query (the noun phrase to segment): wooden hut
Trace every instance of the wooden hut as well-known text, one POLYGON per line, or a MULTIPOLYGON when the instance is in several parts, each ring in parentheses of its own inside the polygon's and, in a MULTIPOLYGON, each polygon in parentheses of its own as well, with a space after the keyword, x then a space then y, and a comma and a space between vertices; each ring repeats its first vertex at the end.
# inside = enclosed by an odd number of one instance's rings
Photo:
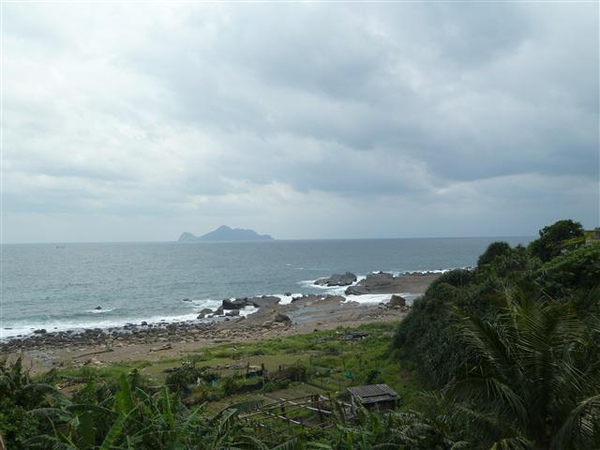
POLYGON ((377 384, 375 385, 368 385, 351 387, 347 388, 350 393, 352 401, 356 406, 361 405, 370 410, 378 410, 382 411, 395 409, 400 396, 386 384, 377 384))

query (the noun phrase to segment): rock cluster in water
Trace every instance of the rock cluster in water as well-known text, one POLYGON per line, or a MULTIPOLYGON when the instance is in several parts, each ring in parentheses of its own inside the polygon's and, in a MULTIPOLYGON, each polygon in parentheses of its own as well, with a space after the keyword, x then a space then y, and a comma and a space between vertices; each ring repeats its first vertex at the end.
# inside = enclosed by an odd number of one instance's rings
POLYGON ((332 287, 339 286, 347 286, 356 283, 357 279, 356 275, 350 272, 346 272, 345 274, 334 274, 329 277, 319 279, 314 282, 315 285, 322 286, 332 287))

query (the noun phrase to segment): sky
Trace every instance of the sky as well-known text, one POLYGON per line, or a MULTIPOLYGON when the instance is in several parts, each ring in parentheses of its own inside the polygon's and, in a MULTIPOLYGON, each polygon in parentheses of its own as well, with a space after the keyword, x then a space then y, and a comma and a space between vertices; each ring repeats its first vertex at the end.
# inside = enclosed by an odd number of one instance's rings
POLYGON ((249 229, 281 239, 530 236, 559 219, 574 219, 588 229, 600 226, 599 143, 599 2, 212 2, 15 2, 2 3, 2 243, 59 242, 174 241, 184 230, 199 235, 223 225, 249 229))

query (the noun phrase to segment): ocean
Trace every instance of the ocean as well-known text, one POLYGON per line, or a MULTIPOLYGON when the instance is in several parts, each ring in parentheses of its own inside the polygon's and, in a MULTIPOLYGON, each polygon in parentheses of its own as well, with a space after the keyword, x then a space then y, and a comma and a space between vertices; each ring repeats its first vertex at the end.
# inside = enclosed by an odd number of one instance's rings
MULTIPOLYGON (((514 245, 528 242, 533 238, 521 237, 461 238, 285 241, 219 243, 174 243, 4 244, 1 248, 0 340, 27 335, 38 329, 54 331, 117 327, 130 323, 196 320, 199 311, 205 308, 217 309, 223 299, 264 295, 343 293, 344 288, 325 288, 312 285, 316 279, 350 271, 360 277, 379 271, 392 273, 440 271, 475 266, 478 257, 491 242, 501 240, 514 245)), ((382 301, 378 296, 368 296, 359 301, 382 301)))

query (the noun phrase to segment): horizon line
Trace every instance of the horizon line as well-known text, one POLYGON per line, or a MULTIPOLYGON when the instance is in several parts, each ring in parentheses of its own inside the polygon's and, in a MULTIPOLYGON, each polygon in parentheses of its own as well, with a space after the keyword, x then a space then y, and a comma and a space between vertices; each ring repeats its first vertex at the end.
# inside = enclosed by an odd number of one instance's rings
POLYGON ((203 240, 184 242, 180 242, 177 240, 125 240, 112 241, 108 240, 104 241, 60 241, 0 242, 0 245, 54 245, 77 244, 166 244, 170 243, 181 244, 207 244, 230 243, 252 243, 287 242, 320 241, 344 241, 377 240, 395 240, 440 239, 472 239, 515 238, 535 238, 537 235, 481 235, 477 236, 425 236, 403 237, 361 237, 335 238, 331 237, 319 238, 294 238, 280 239, 274 238, 270 240, 246 240, 202 241, 203 240))

